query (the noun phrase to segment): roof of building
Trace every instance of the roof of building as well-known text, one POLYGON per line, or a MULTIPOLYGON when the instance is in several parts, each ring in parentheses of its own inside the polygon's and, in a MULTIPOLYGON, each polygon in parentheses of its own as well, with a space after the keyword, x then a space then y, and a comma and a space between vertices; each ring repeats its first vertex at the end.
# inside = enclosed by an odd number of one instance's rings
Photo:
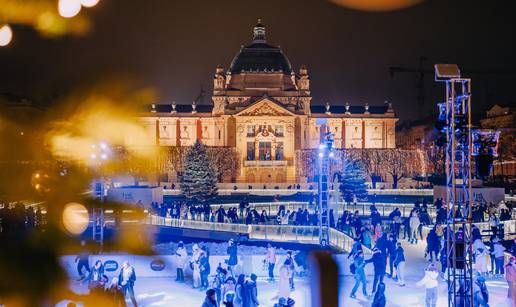
MULTIPOLYGON (((145 105, 144 110, 145 112, 149 112, 156 111, 154 112, 161 113, 172 113, 173 108, 171 104, 154 104, 154 110, 153 109, 152 105, 145 105)), ((174 107, 177 113, 191 113, 193 110, 192 104, 178 104, 174 107)), ((211 113, 214 105, 196 105, 195 110, 199 113, 211 113)))
MULTIPOLYGON (((367 111, 371 114, 383 114, 387 113, 388 109, 388 105, 384 105, 380 106, 369 106, 367 111)), ((331 114, 346 114, 346 106, 330 106, 329 110, 331 114)), ((364 114, 366 111, 364 106, 349 106, 349 114, 364 114)), ((312 105, 310 108, 312 113, 316 114, 321 113, 326 113, 326 106, 322 105, 312 105)))
POLYGON ((265 37, 265 28, 259 19, 257 24, 254 28, 254 35, 252 43, 240 49, 239 53, 235 56, 230 66, 229 71, 236 74, 243 72, 281 72, 285 74, 292 74, 292 68, 288 59, 283 52, 280 47, 273 46, 267 43, 265 37))

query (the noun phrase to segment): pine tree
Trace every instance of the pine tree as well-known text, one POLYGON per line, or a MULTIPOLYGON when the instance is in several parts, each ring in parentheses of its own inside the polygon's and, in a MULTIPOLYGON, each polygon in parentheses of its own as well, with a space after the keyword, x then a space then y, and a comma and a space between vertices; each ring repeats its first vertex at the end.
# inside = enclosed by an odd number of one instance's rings
POLYGON ((339 174, 339 180, 340 184, 339 188, 344 199, 348 203, 352 201, 354 197, 361 198, 367 195, 366 176, 365 172, 364 167, 360 161, 352 158, 346 155, 343 162, 343 170, 339 174))
POLYGON ((207 154, 206 147, 197 141, 188 151, 185 158, 183 172, 180 177, 180 188, 185 197, 195 203, 206 203, 217 195, 217 174, 212 166, 207 154))

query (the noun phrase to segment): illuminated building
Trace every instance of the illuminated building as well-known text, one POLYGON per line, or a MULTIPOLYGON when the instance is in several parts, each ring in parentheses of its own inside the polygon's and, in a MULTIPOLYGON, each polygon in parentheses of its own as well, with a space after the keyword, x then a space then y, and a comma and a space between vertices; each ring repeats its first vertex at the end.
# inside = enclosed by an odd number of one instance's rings
POLYGON ((312 105, 309 72, 303 65, 296 74, 290 62, 281 48, 270 45, 266 40, 266 30, 260 20, 253 30, 253 40, 249 45, 242 47, 227 70, 220 66, 216 68, 213 83, 212 105, 200 105, 155 104, 149 107, 140 117, 160 146, 190 146, 198 139, 208 146, 235 147, 239 153, 241 165, 236 182, 299 182, 301 178, 296 178, 295 159, 297 150, 314 149, 318 147, 322 135, 329 130, 334 136, 335 148, 395 148, 395 124, 397 120, 391 104, 386 103, 381 106, 350 106, 312 105))

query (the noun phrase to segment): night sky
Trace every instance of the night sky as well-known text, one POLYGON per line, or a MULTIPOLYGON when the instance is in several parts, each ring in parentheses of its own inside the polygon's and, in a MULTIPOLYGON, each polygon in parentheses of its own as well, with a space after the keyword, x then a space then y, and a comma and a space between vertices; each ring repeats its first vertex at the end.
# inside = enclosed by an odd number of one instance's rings
MULTIPOLYGON (((116 73, 130 75, 144 85, 155 87, 158 91, 161 103, 190 103, 198 95, 201 84, 211 95, 213 74, 218 63, 227 68, 242 44, 248 44, 252 38, 252 28, 260 17, 266 26, 268 43, 280 45, 297 72, 301 65, 306 64, 311 75, 313 104, 324 104, 327 100, 332 104, 382 104, 386 99, 392 102, 397 113, 403 120, 417 118, 416 95, 417 74, 397 74, 392 79, 387 68, 391 66, 417 67, 420 56, 428 57, 425 68, 431 70, 435 62, 457 63, 464 70, 487 71, 516 71, 515 20, 509 1, 480 1, 444 0, 428 1, 408 9, 387 13, 372 13, 355 11, 321 0, 274 0, 268 1, 222 0, 217 1, 201 0, 176 1, 172 0, 102 0, 97 7, 85 11, 93 19, 93 30, 83 37, 44 38, 31 29, 14 26, 15 38, 9 48, 0 48, 0 93, 8 92, 42 99, 56 93, 62 94, 83 83, 116 73)), ((478 118, 492 104, 516 105, 515 75, 472 75, 474 91, 473 105, 478 118)), ((433 75, 429 74, 425 77, 426 97, 426 114, 434 113, 436 99, 443 96, 444 88, 433 83, 433 75)), ((207 96, 204 103, 211 103, 207 96)))

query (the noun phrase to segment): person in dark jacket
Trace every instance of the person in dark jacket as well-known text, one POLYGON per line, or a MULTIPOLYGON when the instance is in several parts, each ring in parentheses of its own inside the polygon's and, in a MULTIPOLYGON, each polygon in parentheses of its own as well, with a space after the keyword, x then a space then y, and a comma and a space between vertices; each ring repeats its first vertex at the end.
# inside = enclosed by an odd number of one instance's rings
POLYGON ((256 307, 259 305, 257 291, 257 277, 254 273, 250 275, 250 280, 246 280, 244 284, 244 293, 242 303, 242 307, 256 307))
POLYGON ((118 279, 119 278, 115 277, 111 280, 109 287, 105 290, 105 294, 110 298, 113 304, 112 306, 115 307, 127 307, 125 299, 124 294, 122 291, 122 289, 118 284, 118 279))
POLYGON ((393 234, 389 234, 387 237, 387 252, 389 257, 389 261, 390 277, 394 279, 394 263, 396 252, 396 240, 393 234))
POLYGON ((437 235, 435 227, 431 229, 427 237, 427 251, 430 256, 430 262, 434 262, 434 254, 435 256, 435 260, 438 260, 438 256, 440 249, 440 241, 438 236, 437 235))
POLYGON ((372 263, 373 263, 374 269, 374 278, 372 292, 375 293, 378 285, 379 283, 383 283, 383 279, 385 274, 386 266, 386 257, 379 249, 375 248, 373 250, 373 256, 369 259, 365 261, 365 264, 372 263))
POLYGON ((389 219, 391 223, 392 228, 392 232, 394 235, 397 241, 398 238, 399 240, 399 234, 401 223, 401 213, 399 209, 400 208, 394 208, 396 209, 389 214, 389 219))
POLYGON ((296 290, 295 289, 294 280, 295 265, 294 260, 292 256, 292 251, 288 251, 286 260, 284 261, 284 265, 288 266, 290 270, 291 274, 289 279, 290 289, 292 291, 296 290))
POLYGON ((238 263, 238 259, 237 255, 238 251, 237 246, 231 238, 228 242, 227 254, 228 254, 230 259, 226 260, 228 267, 228 271, 231 272, 231 276, 233 276, 233 269, 238 263))
POLYGON ((80 243, 81 245, 81 251, 78 256, 74 259, 77 264, 77 270, 81 280, 85 278, 85 276, 82 271, 83 271, 83 267, 88 273, 90 273, 89 260, 89 254, 85 247, 86 243, 83 239, 80 243))
POLYGON ((97 260, 94 265, 91 269, 86 280, 88 284, 88 289, 93 292, 99 290, 99 289, 103 289, 106 282, 104 275, 104 267, 101 260, 97 260))
POLYGON ((206 292, 206 296, 204 301, 201 307, 217 307, 217 302, 215 296, 215 290, 211 289, 208 289, 206 292))
POLYGON ((356 237, 358 238, 353 239, 355 240, 353 246, 352 245, 352 250, 350 254, 349 254, 347 258, 349 259, 353 257, 359 252, 363 252, 362 243, 361 245, 360 238, 356 237))
POLYGON ((385 307, 386 305, 385 288, 385 284, 382 282, 380 282, 378 286, 378 290, 379 291, 375 292, 373 302, 371 306, 372 307, 385 307))
POLYGON ((394 265, 396 268, 396 272, 398 284, 400 286, 405 286, 405 271, 405 259, 404 250, 402 247, 401 242, 397 242, 397 246, 395 252, 394 261, 394 265))
POLYGON ((134 285, 136 278, 135 269, 130 264, 126 260, 123 264, 119 274, 118 280, 119 286, 123 287, 122 288, 122 293, 123 291, 125 297, 126 293, 129 293, 130 298, 134 306, 137 307, 137 304, 134 293, 134 285))
POLYGON ((208 281, 208 277, 210 273, 211 269, 210 266, 208 253, 206 247, 203 247, 202 250, 201 255, 199 259, 199 264, 201 283, 201 289, 205 290, 209 287, 208 281))

